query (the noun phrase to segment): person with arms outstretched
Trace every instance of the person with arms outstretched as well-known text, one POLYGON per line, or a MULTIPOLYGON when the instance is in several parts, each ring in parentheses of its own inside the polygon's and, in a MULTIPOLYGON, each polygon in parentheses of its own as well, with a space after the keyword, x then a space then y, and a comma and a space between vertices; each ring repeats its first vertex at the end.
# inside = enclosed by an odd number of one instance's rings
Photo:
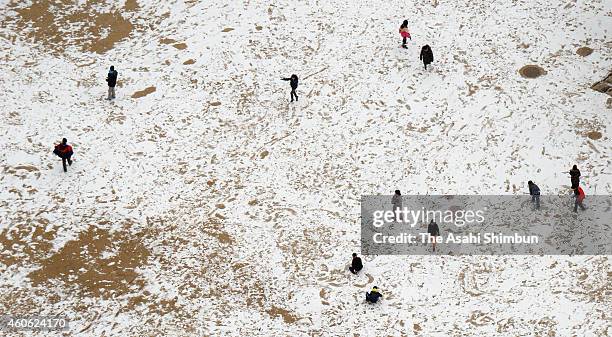
POLYGON ((298 86, 298 76, 294 74, 290 76, 292 77, 286 78, 282 78, 282 80, 289 81, 290 83, 291 91, 290 96, 291 94, 291 102, 293 102, 295 96, 295 101, 299 100, 298 99, 298 97, 296 93, 296 90, 298 86))

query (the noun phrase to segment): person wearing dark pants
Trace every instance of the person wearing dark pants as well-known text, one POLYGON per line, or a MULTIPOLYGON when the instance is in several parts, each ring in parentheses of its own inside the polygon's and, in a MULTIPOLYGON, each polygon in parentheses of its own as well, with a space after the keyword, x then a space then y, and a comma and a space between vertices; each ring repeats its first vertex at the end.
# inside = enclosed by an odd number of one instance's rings
POLYGON ((538 186, 534 183, 532 181, 528 181, 529 192, 532 197, 532 204, 536 205, 535 206, 535 210, 540 209, 540 190, 538 186))
POLYGON ((354 274, 357 274, 359 271, 363 269, 363 265, 362 261, 360 257, 358 257, 356 253, 353 253, 352 256, 352 260, 351 267, 349 267, 350 272, 354 274))
POLYGON ((115 88, 117 81, 118 73, 114 68, 114 66, 110 66, 110 69, 107 76, 106 81, 108 85, 108 95, 107 99, 110 100, 115 98, 115 88))
POLYGON ((377 286, 374 286, 371 291, 372 292, 366 292, 366 302, 373 303, 377 303, 377 302, 382 296, 382 295, 379 291, 377 286))
POLYGON ((391 201, 396 222, 401 221, 401 212, 400 214, 402 207, 402 198, 400 190, 395 190, 395 194, 393 196, 391 201))
POLYGON ((71 157, 73 154, 73 150, 71 146, 67 144, 67 139, 63 138, 62 142, 59 144, 55 145, 55 147, 53 153, 62 158, 63 169, 65 173, 66 171, 67 173, 67 162, 71 167, 72 162, 71 157))
POLYGON ((571 188, 574 189, 578 188, 581 174, 579 168, 578 170, 577 165, 573 165, 573 167, 569 172, 571 179, 571 188))
MULTIPOLYGON (((428 226, 428 230, 427 230, 430 237, 436 237, 440 236, 440 231, 438 226, 436 222, 432 219, 429 225, 428 226)), ((436 240, 433 240, 432 242, 433 252, 437 251, 436 250, 436 240)))
POLYGON ((424 65, 426 71, 427 69, 427 65, 433 62, 434 60, 433 53, 429 45, 425 45, 424 47, 423 45, 420 55, 420 61, 421 59, 424 65))
POLYGON ((404 20, 402 24, 400 25, 399 32, 402 38, 402 47, 406 49, 407 49, 406 42, 407 42, 407 38, 411 39, 411 36, 408 30, 408 20, 404 20))
POLYGON ((574 196, 575 200, 573 212, 577 212, 577 208, 580 207, 582 211, 586 210, 585 206, 583 205, 583 201, 585 197, 585 193, 581 187, 577 187, 574 191, 574 196))
POLYGON ((296 93, 296 90, 298 86, 298 76, 294 74, 289 78, 282 78, 282 80, 289 81, 290 81, 291 93, 291 102, 293 102, 295 96, 295 101, 299 100, 298 99, 298 97, 296 93))

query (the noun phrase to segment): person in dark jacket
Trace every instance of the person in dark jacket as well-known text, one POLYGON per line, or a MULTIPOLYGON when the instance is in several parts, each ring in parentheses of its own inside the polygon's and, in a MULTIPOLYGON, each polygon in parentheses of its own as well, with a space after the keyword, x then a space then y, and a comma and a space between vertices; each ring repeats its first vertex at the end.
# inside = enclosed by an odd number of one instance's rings
MULTIPOLYGON (((432 219, 429 224, 428 227, 427 231, 430 236, 432 237, 436 237, 440 236, 440 231, 438 226, 436 222, 432 219)), ((436 240, 432 240, 433 252, 437 251, 436 250, 436 240)))
POLYGON ((114 66, 110 66, 110 69, 107 76, 106 81, 108 85, 108 98, 106 99, 110 100, 115 98, 115 88, 117 81, 118 73, 114 68, 114 66))
POLYGON ((427 69, 427 65, 433 62, 434 60, 433 53, 429 45, 424 45, 421 50, 420 56, 420 60, 422 60, 425 68, 426 71, 427 69))
POLYGON ((402 221, 401 214, 400 212, 402 208, 402 198, 400 190, 395 190, 395 194, 393 196, 391 201, 396 222, 401 221, 402 221))
POLYGON ((534 183, 532 181, 528 181, 529 193, 532 197, 532 204, 536 205, 535 206, 535 209, 540 209, 540 190, 538 186, 534 183))
POLYGON ((366 301, 370 303, 377 303, 377 302, 382 296, 382 295, 379 291, 377 286, 374 286, 371 291, 372 292, 366 292, 366 301))
POLYGON ((295 101, 294 100, 294 96, 296 101, 298 100, 298 97, 295 90, 297 89, 298 85, 298 76, 294 74, 289 78, 282 78, 282 80, 289 81, 290 81, 291 93, 291 102, 295 101))
POLYGON ((362 261, 360 257, 359 258, 355 252, 354 254, 353 252, 352 257, 351 267, 349 267, 350 272, 354 274, 356 274, 361 270, 363 269, 363 265, 362 261))
POLYGON ((66 171, 67 173, 67 167, 66 163, 71 166, 72 162, 71 157, 73 154, 73 150, 71 146, 67 144, 67 139, 63 138, 61 143, 56 145, 55 146, 53 153, 62 158, 63 169, 65 173, 66 171))
POLYGON ((569 172, 571 179, 571 188, 574 189, 578 188, 581 174, 579 168, 578 170, 577 165, 573 165, 573 167, 569 172))
POLYGON ((573 212, 577 212, 577 208, 580 207, 582 211, 586 210, 585 206, 583 205, 583 201, 585 198, 585 194, 582 188, 578 187, 574 189, 574 196, 575 200, 573 212))

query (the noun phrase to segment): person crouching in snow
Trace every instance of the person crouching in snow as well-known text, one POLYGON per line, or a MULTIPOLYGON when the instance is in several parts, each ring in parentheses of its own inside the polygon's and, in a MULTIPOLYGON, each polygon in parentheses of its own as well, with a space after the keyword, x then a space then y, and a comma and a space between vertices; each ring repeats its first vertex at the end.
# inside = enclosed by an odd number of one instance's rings
POLYGON ((298 76, 294 74, 289 78, 282 78, 282 80, 289 81, 290 81, 291 93, 291 102, 295 101, 294 100, 294 95, 297 102, 298 98, 298 97, 295 90, 297 89, 298 85, 298 76))
POLYGON ((379 291, 377 286, 374 286, 371 291, 372 292, 366 292, 366 302, 373 303, 377 303, 377 302, 382 296, 382 295, 379 291))
POLYGON ((67 169, 66 162, 68 162, 68 166, 72 164, 71 156, 73 155, 73 150, 71 146, 67 144, 67 139, 63 138, 62 142, 59 144, 55 145, 55 149, 54 149, 53 153, 62 158, 63 169, 65 173, 66 171, 67 173, 67 169))
POLYGON ((363 265, 362 261, 360 257, 359 258, 355 252, 354 254, 353 252, 352 257, 351 267, 349 267, 350 272, 354 274, 356 274, 361 270, 363 269, 363 265))
POLYGON ((411 39, 411 36, 408 30, 408 20, 404 20, 399 29, 399 32, 402 37, 402 46, 403 48, 407 48, 406 45, 406 40, 407 38, 411 39))
POLYGON ((422 47, 420 55, 420 60, 422 60, 425 68, 426 71, 427 69, 427 65, 433 62, 434 60, 433 53, 429 45, 426 45, 422 47))

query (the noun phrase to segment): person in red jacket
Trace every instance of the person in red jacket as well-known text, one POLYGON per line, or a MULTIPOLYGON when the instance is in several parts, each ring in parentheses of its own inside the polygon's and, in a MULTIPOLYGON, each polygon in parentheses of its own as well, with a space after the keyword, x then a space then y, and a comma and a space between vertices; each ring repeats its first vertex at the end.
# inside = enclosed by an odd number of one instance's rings
POLYGON ((586 209, 582 203, 585 197, 585 194, 582 188, 580 187, 578 187, 574 189, 574 195, 575 201, 574 208, 574 212, 577 212, 578 205, 583 211, 586 209))
POLYGON ((66 163, 71 166, 72 162, 71 157, 73 154, 73 150, 71 146, 67 144, 67 139, 63 138, 61 143, 56 145, 54 151, 52 152, 61 158, 62 158, 62 161, 64 172, 67 172, 67 168, 66 163))

